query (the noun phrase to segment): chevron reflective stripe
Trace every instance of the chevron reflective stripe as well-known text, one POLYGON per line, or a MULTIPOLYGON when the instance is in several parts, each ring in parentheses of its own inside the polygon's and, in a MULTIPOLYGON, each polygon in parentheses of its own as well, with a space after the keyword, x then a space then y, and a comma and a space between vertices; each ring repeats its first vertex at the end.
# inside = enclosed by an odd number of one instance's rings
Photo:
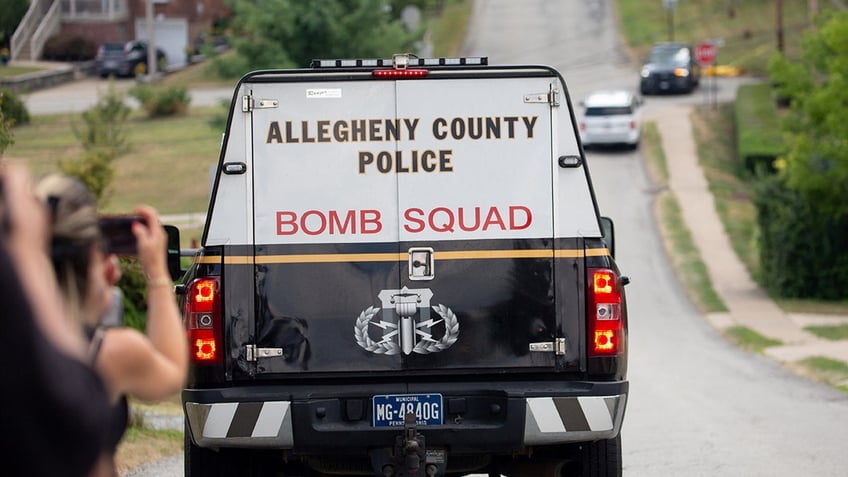
POLYGON ((526 398, 527 405, 525 428, 525 444, 533 444, 563 442, 590 437, 602 438, 613 437, 620 427, 626 395, 611 396, 549 397, 526 398))
POLYGON ((186 412, 195 442, 201 446, 221 445, 225 443, 249 447, 290 446, 293 442, 291 426, 290 401, 270 401, 268 402, 229 402, 206 404, 186 402, 186 412))
POLYGON ((272 437, 277 436, 281 427, 284 418, 287 416, 290 404, 288 401, 281 401, 277 402, 265 402, 262 407, 251 437, 272 437))
POLYGON ((205 424, 203 428, 202 436, 208 438, 222 438, 227 437, 227 433, 238 406, 238 403, 221 403, 212 405, 209 410, 205 424))

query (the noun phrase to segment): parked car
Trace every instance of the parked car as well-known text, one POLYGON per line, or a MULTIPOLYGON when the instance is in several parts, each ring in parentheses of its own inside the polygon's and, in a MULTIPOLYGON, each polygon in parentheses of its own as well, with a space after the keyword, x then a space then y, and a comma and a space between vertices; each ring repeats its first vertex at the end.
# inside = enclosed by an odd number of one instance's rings
MULTIPOLYGON (((133 77, 146 75, 148 71, 148 61, 147 42, 138 40, 122 43, 106 43, 100 46, 95 59, 97 72, 103 78, 112 75, 133 77)), ((165 52, 158 48, 156 54, 158 71, 164 71, 167 65, 167 58, 165 52)))
POLYGON ((642 94, 669 92, 678 92, 689 93, 698 86, 700 78, 700 66, 694 58, 692 46, 681 43, 667 43, 656 43, 651 49, 648 57, 641 69, 640 90, 642 94))
POLYGON ((641 111, 642 99, 632 92, 621 90, 605 90, 592 93, 585 100, 580 103, 583 109, 579 122, 580 137, 584 147, 588 147, 596 145, 611 145, 624 144, 635 149, 638 145, 641 138, 641 111))

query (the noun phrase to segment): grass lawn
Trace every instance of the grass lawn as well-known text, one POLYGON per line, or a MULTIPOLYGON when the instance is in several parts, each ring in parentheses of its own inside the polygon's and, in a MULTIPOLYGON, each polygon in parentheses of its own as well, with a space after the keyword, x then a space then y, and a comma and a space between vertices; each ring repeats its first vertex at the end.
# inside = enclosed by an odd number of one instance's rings
MULTIPOLYGON (((718 1, 714 0, 687 0, 677 2, 677 8, 669 15, 660 0, 617 0, 618 16, 621 29, 635 56, 640 59, 645 58, 652 43, 671 40, 696 44, 702 41, 713 40, 720 42, 716 63, 722 65, 729 65, 742 68, 747 74, 764 75, 769 57, 777 51, 775 0, 718 1)), ((807 1, 783 1, 782 5, 783 15, 783 35, 785 51, 790 57, 797 56, 803 31, 811 25, 807 1)), ((821 10, 835 8, 831 2, 818 2, 821 10)))
POLYGON ((0 78, 9 78, 43 70, 43 68, 33 67, 10 66, 0 66, 0 78))
MULTIPOLYGON (((126 125, 130 150, 115 161, 116 174, 111 189, 111 194, 104 208, 106 212, 120 213, 130 211, 136 204, 148 203, 158 208, 161 213, 187 213, 207 210, 209 184, 209 167, 217 162, 222 130, 209 125, 213 120, 224 113, 222 107, 195 107, 183 116, 150 120, 137 111, 132 114, 126 125)), ((58 161, 63 158, 79 157, 82 151, 80 144, 74 134, 74 128, 82 124, 80 115, 62 115, 34 116, 30 124, 13 129, 15 143, 5 151, 4 158, 24 162, 36 176, 58 170, 58 161)))

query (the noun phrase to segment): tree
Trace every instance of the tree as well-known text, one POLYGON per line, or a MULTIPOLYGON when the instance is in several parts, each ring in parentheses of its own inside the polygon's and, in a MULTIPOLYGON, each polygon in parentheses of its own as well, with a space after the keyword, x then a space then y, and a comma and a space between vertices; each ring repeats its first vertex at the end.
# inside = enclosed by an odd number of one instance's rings
POLYGON ((238 56, 231 60, 217 59, 219 70, 229 76, 237 76, 252 70, 274 68, 307 67, 312 59, 321 58, 389 57, 394 53, 410 51, 423 34, 423 30, 408 32, 398 17, 397 5, 390 5, 384 0, 315 0, 308 2, 293 0, 229 0, 233 15, 233 35, 231 39, 238 56))
POLYGON ((777 175, 763 178, 756 186, 754 198, 758 213, 760 256, 762 279, 766 288, 781 297, 848 299, 848 290, 844 285, 848 278, 848 144, 848 53, 848 11, 819 17, 816 28, 803 37, 800 61, 791 62, 781 55, 774 56, 768 68, 778 97, 790 104, 789 113, 781 126, 789 149, 785 156, 776 161, 777 175))
POLYGON ((819 28, 806 34, 802 41, 801 60, 794 64, 780 54, 771 60, 769 70, 772 80, 777 86, 777 94, 790 102, 790 113, 783 128, 789 144, 789 151, 779 165, 781 177, 788 187, 825 212, 835 217, 848 217, 848 153, 848 97, 848 12, 841 11, 819 19, 819 28))
POLYGON ((83 126, 74 126, 74 132, 84 148, 81 158, 59 160, 59 167, 62 172, 77 177, 86 184, 100 204, 104 202, 114 174, 113 161, 128 149, 125 124, 131 110, 124 102, 124 95, 116 91, 114 83, 110 81, 109 88, 106 93, 101 94, 96 105, 82 114, 83 126))
POLYGON ((8 45, 10 39, 29 7, 29 0, 3 0, 3 6, 0 10, 0 45, 8 45))

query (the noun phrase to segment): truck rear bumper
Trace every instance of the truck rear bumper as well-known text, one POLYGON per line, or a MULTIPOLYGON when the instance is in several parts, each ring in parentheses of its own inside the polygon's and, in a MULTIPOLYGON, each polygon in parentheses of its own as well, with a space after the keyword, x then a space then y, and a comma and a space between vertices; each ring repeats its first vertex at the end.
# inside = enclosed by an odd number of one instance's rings
MULTIPOLYGON (((545 382, 543 386, 526 383, 489 383, 486 389, 453 383, 427 384, 428 392, 442 393, 444 402, 444 419, 441 425, 419 426, 418 430, 426 439, 428 447, 449 448, 452 453, 474 453, 482 449, 489 453, 516 452, 527 446, 550 445, 612 438, 619 433, 625 412, 628 382, 602 383, 545 382)), ((393 444, 402 427, 374 427, 371 394, 384 394, 385 388, 368 386, 372 392, 363 394, 363 386, 351 386, 347 393, 335 386, 333 393, 312 392, 288 386, 273 386, 188 390, 183 391, 183 402, 192 439, 198 447, 222 448, 288 449, 299 455, 323 454, 330 448, 339 453, 358 453, 393 444)))

